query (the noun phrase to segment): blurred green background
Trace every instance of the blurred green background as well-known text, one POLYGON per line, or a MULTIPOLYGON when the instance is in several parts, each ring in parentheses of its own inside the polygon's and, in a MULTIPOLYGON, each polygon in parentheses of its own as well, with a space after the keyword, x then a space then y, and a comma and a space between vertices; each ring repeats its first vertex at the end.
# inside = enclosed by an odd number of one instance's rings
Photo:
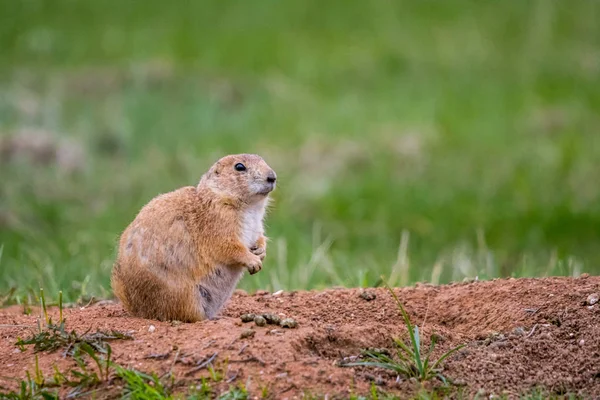
POLYGON ((180 2, 148 1, 0 0, 0 295, 16 287, 16 297, 42 285, 50 295, 62 289, 70 300, 86 296, 110 296, 109 276, 119 234, 147 201, 157 194, 196 183, 204 171, 221 155, 240 152, 260 153, 278 173, 280 183, 267 222, 267 234, 272 238, 264 268, 258 275, 244 277, 241 288, 273 290, 375 285, 381 273, 398 285, 424 281, 439 283, 472 278, 600 273, 600 22, 600 1, 329 1, 180 2))

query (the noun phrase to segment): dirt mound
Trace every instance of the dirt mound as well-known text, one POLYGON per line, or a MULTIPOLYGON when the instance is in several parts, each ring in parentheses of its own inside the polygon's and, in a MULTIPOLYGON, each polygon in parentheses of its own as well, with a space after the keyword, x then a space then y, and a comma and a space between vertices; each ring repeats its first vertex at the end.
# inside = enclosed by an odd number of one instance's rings
MULTIPOLYGON (((202 367, 208 360, 223 367, 225 377, 220 385, 243 383, 253 397, 268 392, 271 398, 300 398, 308 392, 314 395, 346 398, 352 393, 368 393, 373 382, 383 391, 405 398, 415 392, 416 384, 379 369, 363 367, 339 367, 339 361, 359 354, 362 348, 392 348, 391 336, 401 336, 407 333, 393 299, 384 288, 368 289, 370 297, 362 295, 362 289, 334 289, 322 291, 246 294, 238 290, 219 320, 188 324, 161 322, 134 318, 125 313, 118 303, 98 303, 88 307, 65 309, 67 327, 78 331, 117 330, 130 333, 134 339, 111 342, 114 362, 143 371, 156 371, 159 375, 172 371, 183 389, 209 373, 202 367), (284 328, 270 324, 260 327, 252 322, 242 323, 240 316, 247 313, 271 313, 298 321, 297 328, 284 328)), ((473 397, 476 393, 503 394, 513 397, 540 387, 549 394, 577 393, 587 398, 600 398, 600 303, 591 306, 587 301, 590 295, 600 292, 600 277, 583 276, 579 278, 514 279, 455 284, 442 286, 420 285, 395 290, 411 318, 427 338, 435 332, 440 339, 434 357, 463 342, 467 346, 446 360, 443 373, 456 383, 451 392, 473 397)), ((14 342, 36 332, 36 315, 23 315, 22 307, 10 307, 0 311, 0 365, 5 367, 0 373, 0 386, 15 389, 18 383, 12 378, 24 379, 26 370, 33 371, 36 363, 31 349, 20 352, 14 342)), ((51 377, 54 364, 60 370, 72 367, 75 362, 60 351, 38 353, 40 368, 51 377)), ((53 308, 50 312, 54 319, 58 318, 58 311, 53 308)))

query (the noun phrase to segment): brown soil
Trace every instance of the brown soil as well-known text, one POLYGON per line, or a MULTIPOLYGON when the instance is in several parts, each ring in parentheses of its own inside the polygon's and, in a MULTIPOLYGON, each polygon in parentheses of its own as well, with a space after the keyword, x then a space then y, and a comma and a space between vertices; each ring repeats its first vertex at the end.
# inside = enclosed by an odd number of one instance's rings
MULTIPOLYGON (((135 340, 112 341, 114 360, 124 366, 130 366, 142 371, 156 371, 159 375, 172 370, 183 390, 208 373, 206 369, 193 371, 200 362, 215 354, 214 365, 226 371, 225 380, 216 386, 225 389, 228 381, 246 385, 252 397, 259 396, 265 386, 272 398, 301 398, 307 391, 314 395, 346 398, 352 393, 368 393, 373 381, 383 391, 405 397, 415 393, 417 384, 378 369, 341 367, 336 364, 345 357, 356 356, 365 347, 392 348, 391 337, 406 335, 399 312, 389 293, 384 288, 368 289, 377 296, 369 301, 360 296, 362 289, 334 289, 323 291, 247 294, 237 291, 219 320, 187 324, 160 322, 134 318, 125 313, 119 304, 107 303, 65 310, 67 327, 81 332, 91 329, 130 331, 135 340), (287 330, 272 324, 261 327, 240 321, 241 313, 277 313, 296 319, 299 327, 287 330), (241 333, 249 329, 256 331, 253 336, 241 339, 241 333), (161 360, 146 357, 164 354, 161 360)), ((418 324, 426 339, 435 331, 441 338, 435 356, 463 342, 468 346, 445 361, 443 374, 454 381, 469 399, 477 393, 518 395, 540 386, 549 394, 577 393, 586 398, 600 398, 600 303, 591 306, 585 302, 589 295, 600 292, 600 277, 583 276, 579 278, 511 279, 435 286, 423 285, 395 290, 414 323, 418 324)), ((16 388, 15 378, 24 379, 26 370, 34 371, 32 348, 20 353, 15 344, 17 337, 29 337, 35 331, 36 315, 23 315, 22 307, 13 306, 0 311, 0 386, 16 388), (30 325, 13 327, 7 325, 30 325)), ((76 364, 60 350, 50 353, 39 352, 40 365, 46 376, 52 376, 52 365, 66 371, 76 364)), ((56 320, 59 311, 52 309, 50 313, 56 320)))

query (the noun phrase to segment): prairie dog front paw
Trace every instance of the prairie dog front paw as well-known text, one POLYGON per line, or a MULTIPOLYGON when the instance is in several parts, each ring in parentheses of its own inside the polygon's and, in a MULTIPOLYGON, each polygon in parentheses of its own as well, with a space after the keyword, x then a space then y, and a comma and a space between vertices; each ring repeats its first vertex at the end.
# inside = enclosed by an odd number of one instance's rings
POLYGON ((248 271, 251 275, 255 274, 261 270, 262 268, 262 261, 260 257, 259 256, 255 256, 255 257, 252 261, 248 263, 246 267, 248 271))
POLYGON ((260 260, 263 261, 266 256, 266 247, 261 247, 255 246, 250 249, 250 250, 253 254, 259 256, 260 260))

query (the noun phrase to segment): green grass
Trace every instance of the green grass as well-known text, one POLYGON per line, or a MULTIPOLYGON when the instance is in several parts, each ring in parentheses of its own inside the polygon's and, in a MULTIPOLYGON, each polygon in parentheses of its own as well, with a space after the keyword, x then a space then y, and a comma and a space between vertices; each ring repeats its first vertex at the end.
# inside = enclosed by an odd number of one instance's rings
MULTIPOLYGON (((213 356, 205 366, 209 373, 209 379, 201 378, 186 390, 175 392, 188 382, 180 381, 176 382, 172 369, 166 374, 159 376, 154 372, 147 373, 130 367, 125 367, 111 360, 112 348, 108 342, 116 340, 134 340, 131 336, 117 331, 77 334, 74 330, 67 333, 66 320, 62 318, 62 304, 59 304, 60 317, 57 325, 53 323, 47 312, 44 291, 40 289, 39 304, 42 310, 38 320, 39 332, 24 340, 19 338, 15 344, 22 352, 28 351, 28 346, 33 346, 33 353, 35 357, 35 369, 32 375, 27 369, 26 377, 19 382, 19 389, 10 391, 0 385, 0 399, 13 400, 58 399, 61 387, 69 389, 67 398, 94 397, 99 393, 113 398, 143 400, 196 400, 213 398, 218 389, 213 386, 222 382, 226 372, 212 365, 213 356), (73 359, 77 366, 64 372, 54 365, 53 379, 48 379, 39 366, 38 352, 49 353, 64 349, 62 355, 73 359)), ((248 391, 242 383, 223 388, 218 398, 224 400, 244 400, 248 398, 248 391)))
POLYGON ((385 286, 392 296, 398 307, 409 335, 408 345, 400 338, 393 338, 396 354, 395 360, 388 351, 372 350, 367 349, 363 351, 363 357, 364 361, 360 361, 342 364, 342 366, 362 366, 373 367, 391 370, 407 379, 414 378, 421 382, 428 381, 436 378, 447 385, 447 379, 442 373, 442 363, 448 357, 465 346, 464 343, 445 352, 436 360, 431 359, 437 340, 437 334, 431 334, 429 348, 425 353, 422 349, 422 338, 418 326, 411 323, 410 318, 404 307, 392 289, 386 284, 385 286))
MULTIPOLYGON (((58 164, 40 165, 19 158, 6 163, 10 151, 0 151, 0 296, 16 287, 12 302, 27 302, 28 291, 42 284, 53 294, 63 289, 66 301, 110 295, 109 276, 118 236, 142 205, 159 193, 195 183, 215 159, 227 153, 252 152, 262 154, 278 173, 280 184, 266 225, 272 239, 263 271, 240 282, 243 289, 309 289, 334 285, 369 286, 383 273, 392 277, 392 286, 424 280, 442 283, 468 276, 480 278, 600 273, 600 254, 595 250, 600 239, 599 131, 600 125, 600 4, 596 2, 521 1, 485 2, 461 1, 335 1, 324 4, 314 1, 227 3, 212 1, 173 6, 154 0, 144 2, 0 1, 0 139, 31 129, 50 133, 83 151, 72 174, 58 164)), ((64 154, 78 155, 67 147, 64 154)))

